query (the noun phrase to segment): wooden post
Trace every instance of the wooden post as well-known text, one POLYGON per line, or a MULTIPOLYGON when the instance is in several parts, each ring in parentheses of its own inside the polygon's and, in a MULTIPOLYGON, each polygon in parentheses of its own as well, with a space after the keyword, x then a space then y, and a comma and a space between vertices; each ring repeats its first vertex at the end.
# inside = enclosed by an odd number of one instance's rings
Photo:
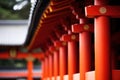
POLYGON ((78 70, 79 72, 78 68, 79 70, 79 62, 78 55, 79 57, 78 53, 79 55, 78 48, 78 44, 77 46, 78 42, 77 44, 78 40, 78 37, 79 39, 78 35, 70 33, 66 34, 65 33, 62 37, 62 40, 67 42, 68 43, 67 47, 68 45, 68 72, 69 80, 73 80, 73 74, 77 72, 78 70))
POLYGON ((56 80, 56 78, 59 74, 59 51, 54 51, 54 55, 53 53, 54 57, 53 61, 54 59, 54 74, 55 80, 56 80))
POLYGON ((53 55, 51 54, 48 55, 49 61, 49 79, 52 80, 53 72, 54 72, 53 69, 53 55))
POLYGON ((45 60, 43 58, 41 62, 42 64, 41 63, 42 67, 42 80, 46 79, 45 78, 45 60))
POLYGON ((56 41, 54 44, 59 50, 58 49, 59 53, 58 51, 59 55, 59 70, 60 80, 64 80, 64 77, 63 79, 64 75, 68 74, 67 73, 67 69, 68 71, 67 64, 68 64, 67 61, 67 43, 63 41, 56 41))
MULTIPOLYGON (((109 17, 105 16, 99 16, 95 18, 95 80, 111 80, 112 78, 111 64, 111 60, 110 56, 111 58, 110 51, 110 23, 109 19, 110 21, 109 17)), ((107 5, 108 1, 109 0, 95 0, 95 5, 107 5)), ((103 10, 104 12, 104 9, 103 10)))
POLYGON ((49 76, 49 66, 48 57, 46 55, 45 60, 45 78, 46 80, 49 76))
POLYGON ((73 74, 76 73, 78 68, 77 69, 77 64, 80 64, 76 62, 78 62, 77 59, 77 55, 78 57, 77 53, 78 53, 77 49, 78 45, 77 47, 77 42, 73 41, 69 41, 71 42, 68 42, 68 70, 69 80, 73 80, 73 74))
MULTIPOLYGON (((79 58, 80 56, 79 60, 80 64, 79 62, 80 66, 79 64, 80 68, 79 66, 80 70, 79 73, 80 71, 80 80, 85 80, 85 73, 89 71, 90 71, 91 67, 91 46, 92 48, 91 39, 91 33, 87 31, 85 31, 80 33, 79 34, 79 48, 80 52, 79 53, 79 58)), ((82 18, 80 20, 80 24, 86 24, 87 22, 87 20, 82 18)), ((84 28, 86 27, 85 25, 84 28)), ((90 28, 89 25, 88 27, 90 28)))
POLYGON ((34 58, 30 53, 29 56, 26 58, 27 62, 28 75, 28 80, 33 80, 33 64, 34 58))
POLYGON ((60 56, 59 54, 60 62, 60 80, 64 80, 63 77, 66 73, 67 75, 67 68, 68 70, 67 65, 67 47, 65 45, 63 48, 63 46, 59 48, 59 52, 60 56))

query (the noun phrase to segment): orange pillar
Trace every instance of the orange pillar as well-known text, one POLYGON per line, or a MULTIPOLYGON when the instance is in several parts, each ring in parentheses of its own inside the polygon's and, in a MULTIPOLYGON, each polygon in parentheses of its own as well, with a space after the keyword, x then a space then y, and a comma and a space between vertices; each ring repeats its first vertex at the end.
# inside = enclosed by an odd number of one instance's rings
POLYGON ((49 79, 52 80, 53 72, 54 72, 53 69, 53 55, 51 54, 48 55, 49 59, 49 79))
POLYGON ((60 80, 63 80, 64 75, 68 74, 67 73, 67 68, 68 70, 67 65, 67 47, 65 46, 61 46, 59 49, 59 53, 60 65, 60 70, 59 68, 60 72, 60 80))
POLYGON ((45 60, 45 78, 46 80, 49 76, 49 63, 48 65, 49 61, 48 63, 48 57, 46 55, 45 60))
POLYGON ((69 80, 73 80, 73 74, 78 72, 76 71, 79 71, 79 62, 78 55, 79 57, 78 53, 79 55, 78 48, 78 42, 77 44, 78 40, 78 35, 74 34, 72 34, 71 32, 68 34, 66 34, 62 36, 62 38, 63 40, 68 42, 68 46, 67 44, 68 48, 68 74, 69 78, 68 76, 69 80))
POLYGON ((74 41, 69 41, 68 44, 68 70, 69 80, 73 80, 73 74, 76 73, 78 68, 77 69, 77 64, 80 64, 78 63, 77 62, 77 55, 78 57, 77 52, 78 54, 77 47, 78 47, 76 42, 74 41))
POLYGON ((42 64, 41 63, 42 67, 42 80, 44 80, 45 76, 45 60, 43 58, 41 62, 42 64))
POLYGON ((53 53, 54 57, 54 60, 53 58, 54 62, 54 74, 55 80, 56 80, 56 78, 59 74, 59 52, 58 51, 54 51, 54 55, 53 53))
MULTIPOLYGON (((79 55, 80 59, 79 57, 80 66, 79 64, 80 68, 80 80, 85 80, 85 73, 89 71, 90 71, 91 65, 91 46, 92 48, 91 39, 91 33, 86 31, 79 33, 79 49, 80 51, 79 55)), ((80 20, 80 24, 86 24, 87 22, 87 20, 82 18, 80 20)))
POLYGON ((46 61, 46 57, 44 59, 45 61, 44 66, 45 64, 45 69, 44 73, 45 71, 44 75, 44 79, 46 79, 47 75, 46 74, 47 67, 46 63, 47 65, 46 61))
MULTIPOLYGON (((111 57, 110 52, 110 23, 109 19, 110 21, 109 17, 105 16, 98 16, 100 17, 96 17, 95 20, 95 80, 111 80, 112 78, 111 64, 111 60, 110 55, 111 57)), ((108 0, 95 0, 95 5, 106 5, 108 2, 108 0)))
POLYGON ((92 50, 91 46, 92 48, 91 36, 91 32, 94 32, 93 25, 94 24, 88 24, 88 19, 84 18, 80 18, 80 24, 76 24, 72 25, 72 31, 76 33, 79 33, 79 67, 80 71, 79 69, 80 75, 80 80, 85 80, 85 73, 89 71, 90 71, 91 67, 91 54, 92 56, 91 51, 92 51, 91 48, 92 50))
POLYGON ((27 64, 28 72, 28 80, 33 80, 33 61, 32 60, 28 60, 27 64))

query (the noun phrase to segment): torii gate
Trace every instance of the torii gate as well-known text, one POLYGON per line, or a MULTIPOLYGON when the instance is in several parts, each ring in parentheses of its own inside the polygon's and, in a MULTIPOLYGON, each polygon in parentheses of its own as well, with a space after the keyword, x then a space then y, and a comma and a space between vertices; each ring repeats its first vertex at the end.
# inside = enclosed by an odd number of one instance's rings
MULTIPOLYGON (((9 73, 11 74, 7 73, 7 74, 11 76, 23 76, 23 75, 27 77, 27 80, 33 80, 33 76, 36 75, 37 75, 39 74, 33 74, 33 65, 34 67, 33 63, 34 59, 39 59, 40 60, 44 57, 44 53, 40 52, 42 53, 24 53, 19 51, 13 50, 9 50, 11 51, 5 51, 7 52, 0 53, 0 59, 6 59, 10 58, 15 59, 26 59, 27 61, 27 68, 28 72, 26 73, 17 73, 19 72, 9 73)), ((1 73, 1 76, 7 76, 6 73, 1 73)), ((42 73, 40 73, 39 76, 43 77, 42 76, 42 73)))
POLYGON ((44 66, 43 76, 43 80, 45 79, 56 80, 74 80, 73 75, 77 72, 77 68, 79 65, 79 73, 80 73, 78 80, 111 80, 112 76, 114 80, 120 79, 119 78, 118 74, 120 74, 120 72, 118 71, 112 71, 111 64, 112 64, 110 56, 111 56, 110 51, 110 26, 109 17, 112 18, 119 18, 120 16, 120 6, 108 6, 108 4, 109 0, 60 0, 50 0, 50 3, 46 9, 41 16, 39 20, 35 34, 32 39, 32 43, 30 43, 29 48, 30 49, 31 49, 42 44, 44 48, 46 53, 45 52, 46 55, 42 61, 43 66, 44 66), (91 51, 93 48, 93 44, 94 46, 95 54, 95 73, 90 71, 92 66, 91 61, 91 60, 92 54, 91 56, 91 51), (91 33, 95 34, 94 39, 95 40, 92 44, 91 39, 91 33), (77 48, 79 48, 79 59, 78 61, 76 56, 78 56, 77 52, 77 48), (79 47, 76 47, 76 42, 79 42, 79 47), (89 20, 90 18, 94 18, 94 20, 90 21, 89 20), (73 34, 76 33, 78 34, 73 34))

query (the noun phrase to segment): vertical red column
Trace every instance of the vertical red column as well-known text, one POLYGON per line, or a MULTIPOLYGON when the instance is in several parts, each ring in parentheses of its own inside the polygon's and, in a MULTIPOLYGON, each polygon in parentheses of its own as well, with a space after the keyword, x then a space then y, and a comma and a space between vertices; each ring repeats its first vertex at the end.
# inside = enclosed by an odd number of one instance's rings
POLYGON ((59 74, 59 52, 58 51, 54 51, 54 55, 53 53, 54 57, 54 74, 55 80, 56 80, 56 78, 59 74))
POLYGON ((46 57, 44 57, 45 63, 44 62, 45 68, 44 79, 46 79, 46 71, 47 69, 46 66, 47 68, 46 63, 46 57))
POLYGON ((49 56, 49 76, 50 80, 52 80, 53 72, 53 55, 51 54, 49 54, 48 58, 49 56))
MULTIPOLYGON (((96 17, 95 20, 95 80, 109 80, 113 79, 110 77, 112 76, 111 71, 111 67, 110 52, 110 25, 109 18, 105 16, 98 16, 100 17, 96 17)), ((106 5, 108 2, 108 0, 95 0, 95 5, 106 5)))
POLYGON ((77 55, 78 51, 77 50, 77 43, 74 41, 69 41, 68 44, 68 70, 69 80, 73 80, 73 74, 77 72, 77 68, 76 68, 78 63, 77 62, 77 55))
POLYGON ((77 67, 79 67, 78 63, 79 65, 78 52, 78 44, 77 46, 78 42, 77 44, 78 39, 78 35, 70 33, 72 32, 70 30, 69 34, 65 34, 62 36, 62 40, 68 42, 68 46, 67 44, 68 48, 68 77, 69 75, 68 79, 71 80, 73 80, 73 74, 77 72, 79 68, 77 67))
POLYGON ((45 78, 46 80, 49 76, 49 66, 48 61, 48 57, 45 57, 45 78))
POLYGON ((67 47, 65 46, 61 46, 59 49, 59 53, 60 65, 60 70, 59 68, 60 72, 60 80, 64 80, 63 77, 66 73, 67 75, 67 47))
POLYGON ((43 58, 41 62, 42 64, 42 80, 44 80, 45 76, 45 60, 43 58))
POLYGON ((27 64, 28 72, 28 80, 33 80, 33 64, 32 60, 28 60, 27 64))
MULTIPOLYGON (((67 66, 68 62, 67 64, 67 43, 63 41, 56 41, 54 44, 57 49, 60 49, 58 50, 59 56, 58 54, 59 60, 59 73, 58 73, 60 76, 60 80, 64 80, 64 75, 68 74, 67 73, 67 68, 68 70, 67 66)), ((57 57, 56 56, 56 58, 57 58, 57 57)), ((56 63, 57 63, 57 62, 56 61, 56 63)))
POLYGON ((80 76, 80 80, 85 80, 85 73, 89 71, 90 71, 91 67, 91 57, 92 53, 91 55, 92 49, 91 51, 92 47, 91 49, 92 45, 91 38, 91 32, 94 32, 93 25, 94 24, 88 24, 88 19, 84 18, 80 18, 80 24, 76 24, 72 25, 72 31, 76 33, 79 33, 79 68, 80 76))
MULTIPOLYGON (((91 63, 91 33, 86 31, 79 33, 79 51, 80 49, 79 56, 79 60, 80 64, 79 62, 80 70, 80 72, 79 70, 80 74, 80 80, 85 80, 85 73, 88 71, 90 71, 91 63)), ((87 20, 86 19, 82 19, 81 17, 80 22, 80 24, 86 24, 87 22, 87 20)))

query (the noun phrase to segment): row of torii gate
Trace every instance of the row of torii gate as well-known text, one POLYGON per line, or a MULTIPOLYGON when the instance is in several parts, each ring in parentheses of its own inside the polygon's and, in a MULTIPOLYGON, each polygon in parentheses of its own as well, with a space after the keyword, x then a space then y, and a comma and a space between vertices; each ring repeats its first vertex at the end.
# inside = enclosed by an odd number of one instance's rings
MULTIPOLYGON (((111 56, 110 39, 110 18, 119 18, 120 16, 120 7, 118 6, 109 6, 108 4, 109 0, 94 0, 94 5, 88 6, 89 2, 89 0, 84 0, 86 3, 84 7, 86 9, 81 9, 77 8, 77 5, 73 3, 74 7, 71 7, 72 13, 77 17, 75 18, 79 20, 79 24, 75 24, 71 25, 70 29, 65 25, 69 25, 63 20, 63 25, 67 31, 69 33, 65 34, 62 34, 62 35, 56 42, 52 36, 52 40, 54 44, 50 46, 49 47, 44 53, 38 54, 34 54, 32 55, 36 58, 40 58, 40 59, 42 63, 42 72, 41 74, 42 80, 120 80, 120 71, 118 70, 111 70, 114 69, 114 60, 111 56), (89 23, 89 18, 94 18, 94 21, 92 25, 90 21, 89 23), (94 42, 92 42, 92 34, 94 34, 94 42), (92 50, 95 50, 95 54, 92 53, 92 50), (80 13, 82 12, 80 11, 86 11, 84 12, 80 13), (93 48, 93 44, 95 45, 93 48), (94 58, 93 56, 95 56, 95 59, 94 58), (94 62, 94 60, 95 61, 95 65, 94 62)), ((56 10, 57 8, 57 4, 52 3, 50 6, 49 10, 42 14, 44 18, 41 18, 40 22, 38 26, 42 26, 45 18, 47 15, 49 19, 51 16, 48 16, 50 10, 51 13, 55 8, 56 10)), ((33 64, 32 63, 32 59, 28 60, 28 72, 29 70, 28 80, 32 80, 32 68, 33 64)), ((31 43, 28 48, 29 50, 34 45, 35 41, 38 37, 35 37, 39 35, 40 34, 37 34, 42 27, 38 27, 34 37, 31 43)), ((17 58, 22 57, 26 58, 23 56, 27 54, 25 54, 20 53, 17 58)), ((69 2, 69 0, 61 1, 61 4, 65 4, 67 2, 69 2)), ((64 15, 66 11, 67 10, 63 8, 68 8, 68 6, 64 6, 66 7, 62 7, 64 11, 63 12, 64 15)), ((0 58, 7 57, 5 57, 5 54, 3 54, 3 57, 0 56, 0 58)), ((55 16, 55 13, 53 12, 52 16, 55 16)), ((54 2, 58 0, 50 0, 54 2)), ((71 2, 75 0, 71 0, 71 2)))
MULTIPOLYGON (((94 0, 94 5, 86 6, 84 6, 85 10, 84 8, 85 14, 83 11, 83 14, 79 14, 81 10, 81 9, 74 7, 70 8, 74 11, 71 12, 75 15, 76 15, 76 18, 79 19, 79 24, 75 24, 71 25, 71 29, 69 29, 67 28, 68 33, 67 34, 63 34, 62 37, 60 37, 58 41, 54 41, 54 38, 53 40, 54 44, 51 46, 49 48, 45 53, 45 57, 42 60, 42 80, 118 80, 120 79, 119 74, 120 76, 120 71, 118 70, 113 70, 114 68, 114 59, 112 58, 111 57, 110 38, 110 18, 119 18, 120 16, 120 7, 118 6, 109 6, 108 4, 109 0, 94 0), (93 48, 92 37, 93 32, 94 34, 94 44, 95 56, 95 60, 92 61, 94 55, 92 52, 93 48), (94 23, 92 24, 89 22, 89 18, 94 18, 94 23), (95 65, 94 62, 94 61, 95 61, 95 65), (95 72, 94 70, 95 67, 95 72), (112 62, 113 60, 113 64, 112 62)), ((58 8, 55 7, 53 3, 53 6, 49 6, 51 11, 58 8)), ((45 18, 46 16, 50 17, 48 12, 42 14, 45 18)), ((88 5, 87 3, 89 3, 89 0, 85 0, 86 2, 86 5, 88 5)), ((67 27, 63 19, 63 27, 65 24, 65 27, 67 27)), ((41 26, 42 24, 42 20, 41 20, 39 25, 41 26)), ((76 5, 72 4, 75 6, 78 6, 76 5)))
POLYGON ((23 78, 24 77, 28 79, 26 80, 33 80, 34 76, 35 77, 41 78, 42 74, 42 73, 39 69, 39 72, 37 71, 38 72, 34 72, 33 66, 34 68, 34 63, 33 63, 35 59, 38 59, 40 62, 41 60, 44 56, 44 54, 42 53, 26 53, 15 50, 17 49, 12 49, 9 51, 5 51, 7 52, 0 53, 0 59, 14 59, 12 60, 19 59, 25 59, 27 62, 27 71, 25 71, 19 72, 22 70, 20 70, 13 72, 14 71, 10 72, 9 73, 9 69, 8 71, 4 71, 0 72, 0 78, 23 78))

